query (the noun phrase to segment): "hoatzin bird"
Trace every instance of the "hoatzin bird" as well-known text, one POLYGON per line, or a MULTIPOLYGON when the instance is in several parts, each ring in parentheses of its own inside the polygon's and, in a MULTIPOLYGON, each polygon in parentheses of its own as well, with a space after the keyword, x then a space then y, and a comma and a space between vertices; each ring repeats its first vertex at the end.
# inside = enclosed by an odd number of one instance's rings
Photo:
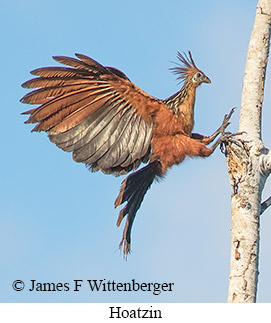
POLYGON ((124 256, 128 254, 130 250, 132 225, 136 214, 147 191, 155 179, 163 176, 170 167, 181 162, 187 157, 206 157, 212 154, 216 147, 228 138, 229 134, 224 132, 229 123, 233 110, 225 116, 222 124, 214 134, 208 137, 192 133, 194 122, 194 108, 196 91, 197 87, 203 83, 211 83, 210 79, 197 67, 189 50, 188 54, 178 53, 179 64, 171 70, 178 75, 178 79, 184 82, 181 90, 167 99, 163 100, 152 97, 133 84, 125 74, 116 68, 103 66, 91 58, 81 54, 76 54, 77 59, 63 56, 57 56, 53 57, 56 61, 70 67, 46 67, 33 70, 31 74, 38 76, 22 84, 23 88, 38 88, 22 97, 21 102, 40 106, 23 113, 31 115, 25 123, 38 123, 32 131, 44 131, 48 133, 49 139, 64 151, 73 152, 73 159, 77 162, 85 163, 92 172, 100 170, 104 173, 118 175, 127 173, 138 168, 141 163, 149 163, 144 167, 132 173, 122 182, 119 194, 115 202, 115 207, 127 202, 118 215, 117 227, 126 215, 126 222, 120 247, 123 245, 124 256), (218 140, 210 147, 206 147, 220 134, 222 134, 218 140))

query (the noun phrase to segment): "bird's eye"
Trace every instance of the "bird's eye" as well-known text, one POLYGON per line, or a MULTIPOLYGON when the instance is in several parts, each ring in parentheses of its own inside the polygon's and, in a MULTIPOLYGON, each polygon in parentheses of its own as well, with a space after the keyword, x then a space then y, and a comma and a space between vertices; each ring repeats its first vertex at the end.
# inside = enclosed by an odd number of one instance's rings
POLYGON ((196 73, 195 73, 192 79, 193 82, 196 83, 200 84, 203 78, 203 73, 199 72, 198 72, 196 73))

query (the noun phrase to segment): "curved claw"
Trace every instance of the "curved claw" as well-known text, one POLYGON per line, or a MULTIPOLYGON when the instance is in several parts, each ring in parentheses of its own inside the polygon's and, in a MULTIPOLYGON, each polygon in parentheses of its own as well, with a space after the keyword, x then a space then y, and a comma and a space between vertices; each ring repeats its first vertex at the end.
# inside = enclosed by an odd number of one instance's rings
POLYGON ((214 143, 212 147, 211 147, 213 151, 215 150, 218 145, 220 145, 220 149, 222 150, 223 153, 223 146, 229 141, 230 141, 231 138, 237 136, 237 135, 241 135, 245 132, 241 132, 233 133, 228 132, 226 133, 222 133, 221 137, 214 143))
POLYGON ((243 132, 237 132, 233 133, 229 132, 226 132, 219 138, 221 142, 227 141, 229 139, 233 137, 242 135, 245 132, 241 131, 243 132))
POLYGON ((225 115, 225 119, 226 118, 229 120, 234 112, 236 108, 237 107, 233 107, 228 115, 225 115))
POLYGON ((221 127, 221 132, 223 135, 225 130, 231 123, 229 121, 236 108, 237 107, 233 107, 229 113, 230 114, 226 114, 224 117, 221 127))
POLYGON ((220 144, 220 149, 222 153, 226 154, 226 147, 229 142, 234 144, 242 148, 243 146, 244 148, 244 140, 243 140, 239 138, 233 139, 233 137, 247 133, 244 131, 240 132, 234 133, 226 133, 219 138, 220 144))
POLYGON ((245 133, 247 132, 243 131, 242 132, 232 133, 228 132, 223 134, 221 137, 221 138, 224 137, 225 137, 225 140, 229 139, 229 138, 244 134, 245 133))

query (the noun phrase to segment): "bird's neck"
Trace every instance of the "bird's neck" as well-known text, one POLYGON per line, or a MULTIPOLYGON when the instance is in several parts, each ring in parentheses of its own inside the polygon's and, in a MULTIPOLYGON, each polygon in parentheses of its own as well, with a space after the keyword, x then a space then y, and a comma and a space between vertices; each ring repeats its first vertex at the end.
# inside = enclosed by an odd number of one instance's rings
POLYGON ((182 123, 184 128, 183 130, 189 135, 190 135, 193 129, 194 125, 194 114, 195 94, 196 90, 195 86, 192 85, 191 82, 185 82, 181 90, 170 97, 164 101, 164 102, 172 112, 180 117, 182 123))

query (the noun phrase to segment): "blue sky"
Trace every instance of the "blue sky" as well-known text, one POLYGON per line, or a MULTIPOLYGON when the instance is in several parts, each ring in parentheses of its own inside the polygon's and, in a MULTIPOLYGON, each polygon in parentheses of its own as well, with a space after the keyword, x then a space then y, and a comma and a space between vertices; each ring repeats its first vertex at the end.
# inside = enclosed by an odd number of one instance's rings
MULTIPOLYGON (((196 63, 212 80, 212 85, 204 85, 198 89, 195 116, 195 132, 210 134, 220 125, 224 115, 234 106, 239 107, 247 47, 255 15, 256 1, 153 1, 30 1, 2 0, 0 17, 1 25, 1 118, 0 225, 1 262, 0 269, 0 302, 226 302, 227 295, 230 249, 230 188, 224 156, 218 150, 208 159, 187 160, 179 166, 171 169, 164 181, 154 185, 148 193, 137 215, 132 234, 132 253, 125 262, 117 249, 123 230, 116 227, 118 212, 112 206, 123 178, 88 172, 84 165, 73 162, 70 154, 65 153, 49 142, 45 134, 30 133, 31 126, 23 124, 26 118, 19 113, 29 108, 18 101, 27 92, 19 85, 31 77, 29 72, 38 67, 54 65, 53 55, 72 55, 77 52, 88 55, 105 65, 118 67, 136 84, 150 94, 160 98, 166 98, 178 90, 179 86, 168 69, 176 59, 176 52, 191 50, 196 63), (80 292, 29 292, 30 281, 63 283, 75 280, 104 279, 127 283, 133 279, 139 282, 174 282, 173 292, 163 292, 158 296, 146 292, 122 293, 91 293, 85 284, 80 292), (22 279, 26 285, 25 291, 15 292, 11 287, 13 280, 22 279)), ((258 302, 270 302, 271 270, 270 247, 271 225, 271 211, 267 211, 262 219, 258 302)), ((263 119, 263 140, 269 148, 271 141, 270 116, 270 95, 266 90, 263 119)), ((237 131, 239 113, 238 109, 233 118, 230 130, 237 131)), ((263 196, 270 196, 270 185, 268 181, 263 196)), ((268 74, 266 88, 270 90, 270 78, 268 74)))

